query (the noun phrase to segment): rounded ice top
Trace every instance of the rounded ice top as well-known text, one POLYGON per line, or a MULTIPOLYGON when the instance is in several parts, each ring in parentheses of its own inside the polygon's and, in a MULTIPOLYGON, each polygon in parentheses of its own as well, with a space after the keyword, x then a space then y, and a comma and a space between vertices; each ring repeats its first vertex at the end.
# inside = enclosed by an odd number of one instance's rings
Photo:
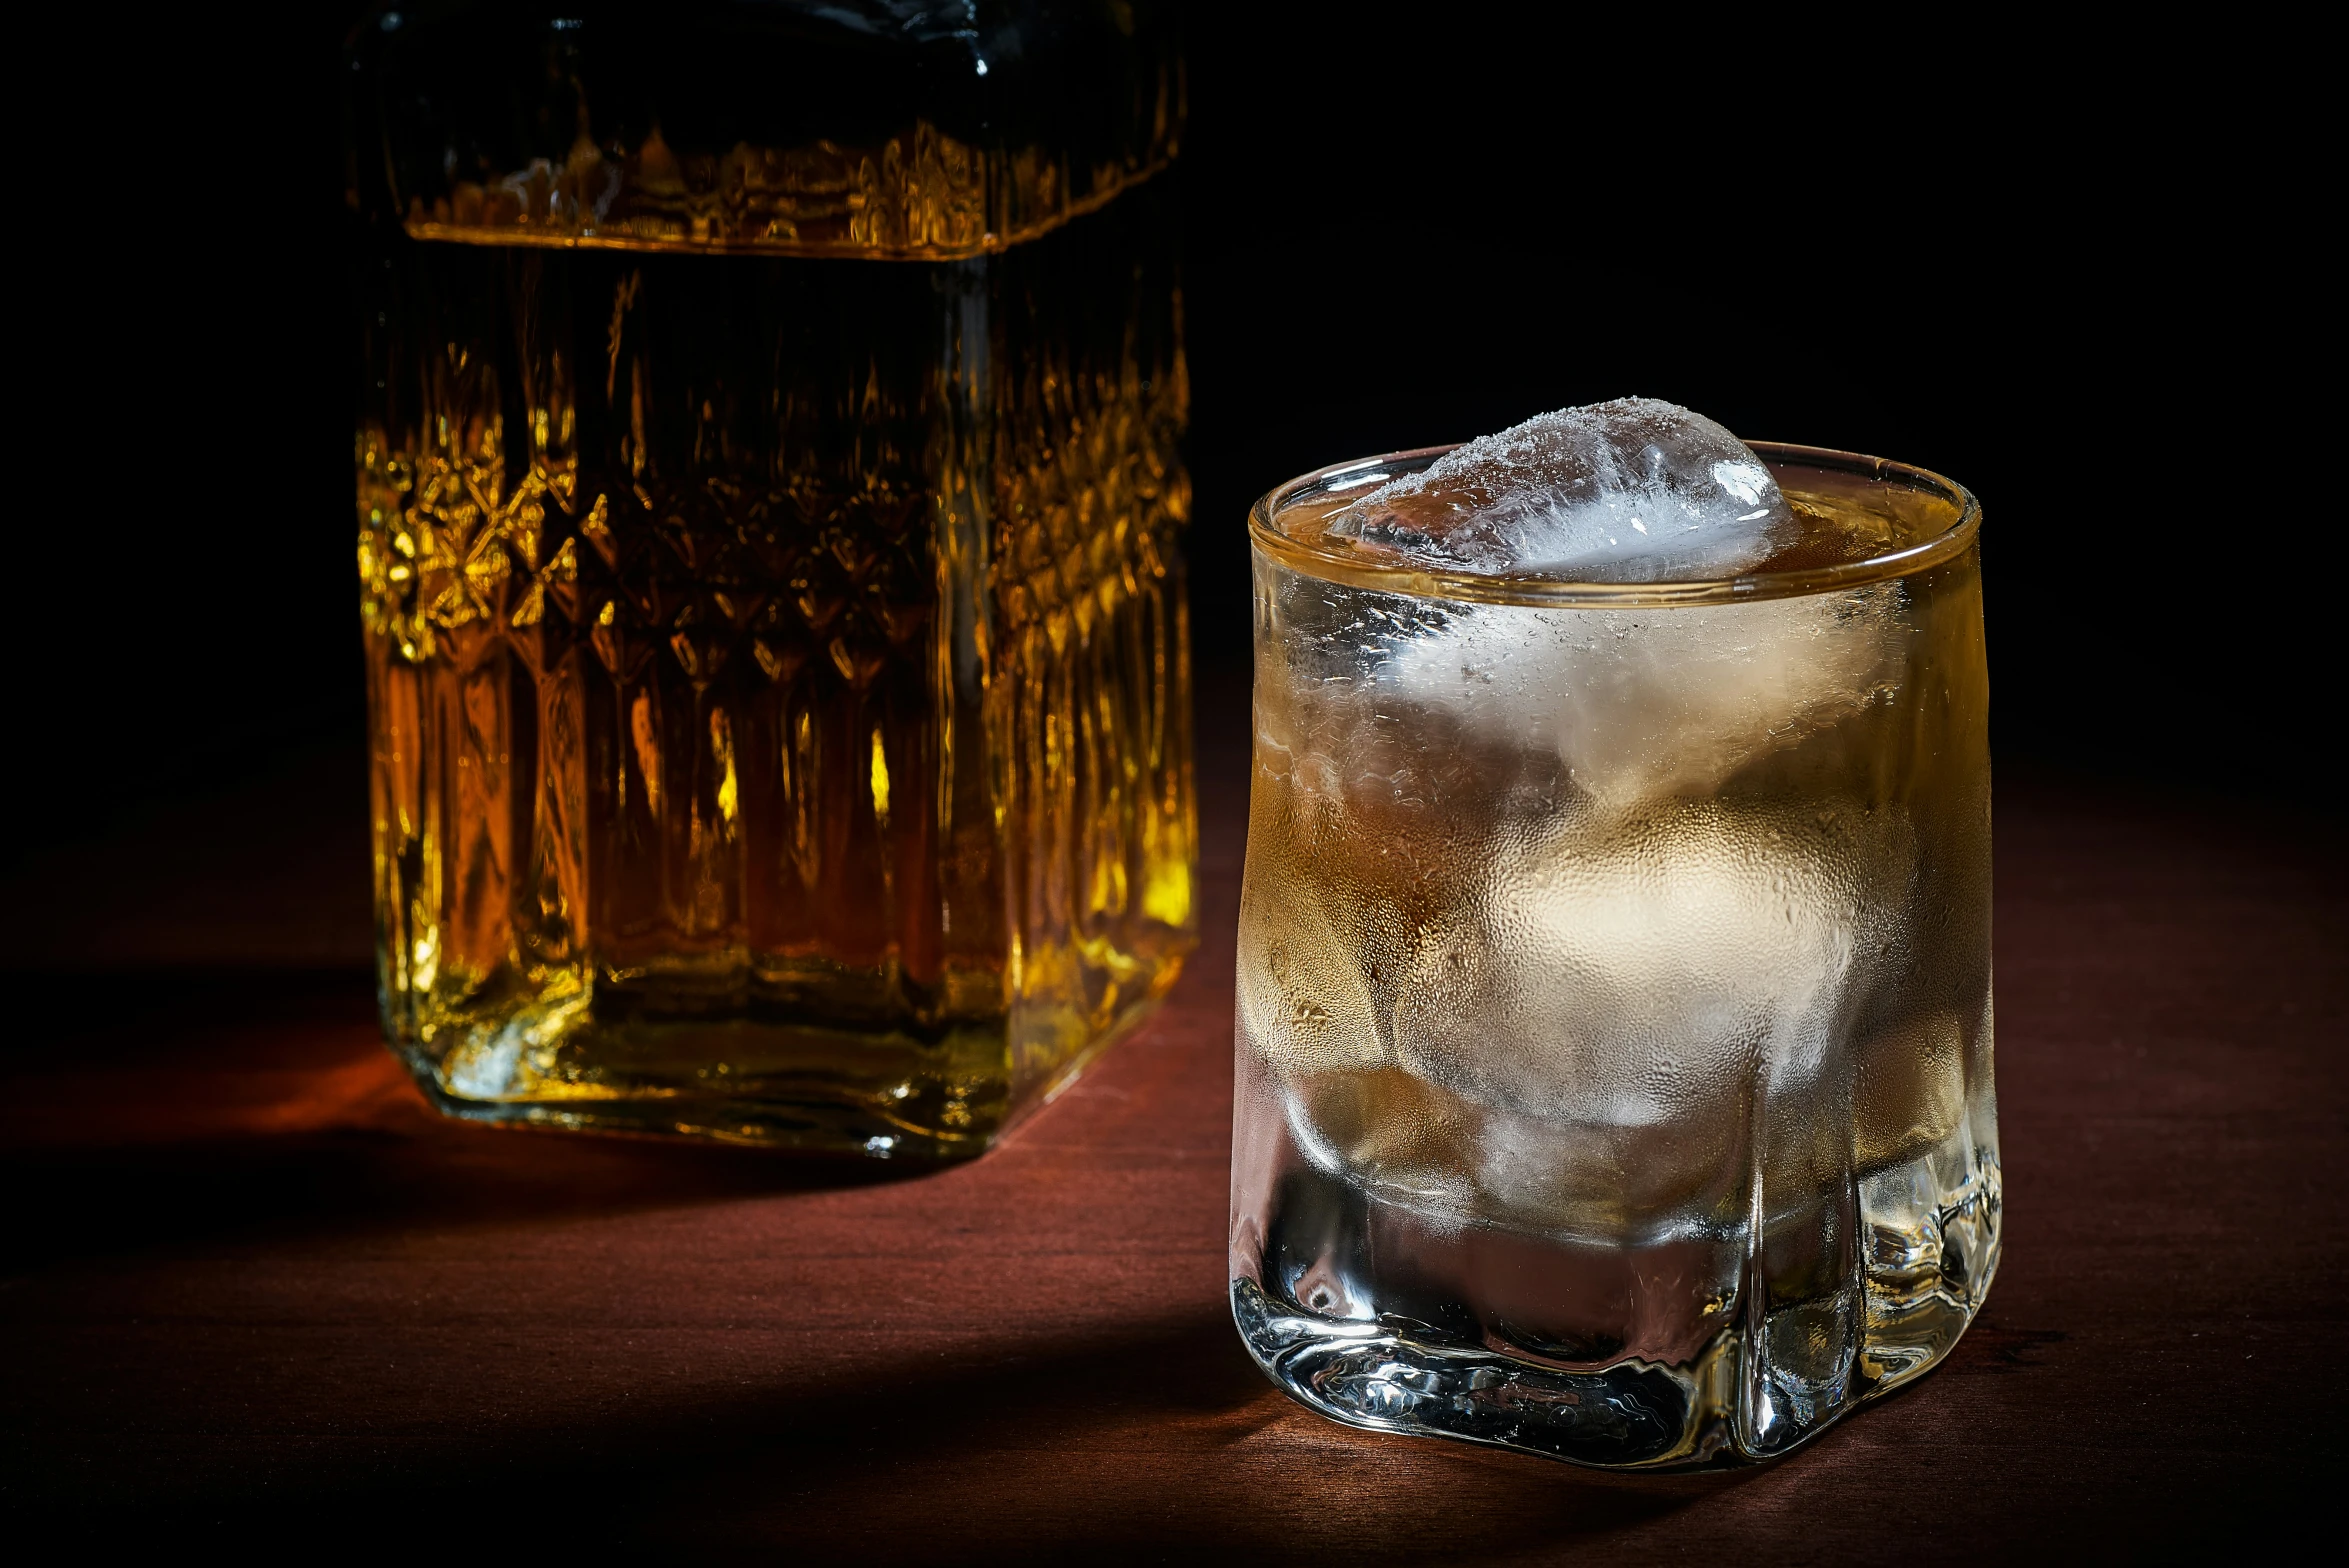
POLYGON ((1629 582, 1718 579, 1750 570, 1782 548, 1797 524, 1769 471, 1757 456, 1722 425, 1679 405, 1636 396, 1546 413, 1457 447, 1426 468, 1373 489, 1329 521, 1323 536, 1388 549, 1432 569, 1484 575, 1629 582))

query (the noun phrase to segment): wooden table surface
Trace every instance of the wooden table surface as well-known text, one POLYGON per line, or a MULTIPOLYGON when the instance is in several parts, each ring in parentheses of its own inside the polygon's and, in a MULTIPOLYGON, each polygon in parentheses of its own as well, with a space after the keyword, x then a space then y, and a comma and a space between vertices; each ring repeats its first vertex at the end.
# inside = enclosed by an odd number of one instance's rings
POLYGON ((981 1162, 908 1180, 826 1174, 754 1152, 483 1129, 436 1119, 377 1042, 368 980, 356 973, 18 977, 10 993, 32 1015, 0 1052, 10 1238, 0 1308, 6 1506, 94 1541, 127 1531, 362 1547, 493 1538, 571 1547, 640 1542, 699 1557, 781 1548, 807 1561, 1563 1559, 1597 1546, 1621 1562, 1721 1553, 1770 1562, 1975 1548, 2099 1557, 2254 1538, 2319 1498, 2340 1438, 2349 1212, 2340 1195, 2349 1118, 2340 840, 2248 809, 2121 801, 2087 782, 2001 783, 1998 877, 1999 1083, 2009 1185, 2006 1259, 1983 1317, 1941 1370, 1773 1468, 1702 1477, 1631 1479, 1457 1445, 1344 1430, 1287 1402, 1253 1371, 1226 1317, 1224 1263, 1232 950, 1244 775, 1226 716, 1202 759, 1207 821, 1205 944, 1159 1019, 981 1162))

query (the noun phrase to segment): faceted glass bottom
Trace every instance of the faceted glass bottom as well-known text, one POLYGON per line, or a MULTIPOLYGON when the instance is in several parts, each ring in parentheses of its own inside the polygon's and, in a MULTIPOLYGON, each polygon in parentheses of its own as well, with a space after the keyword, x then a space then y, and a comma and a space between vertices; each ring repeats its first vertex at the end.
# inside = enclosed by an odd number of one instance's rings
POLYGON ((1512 1252, 1519 1286, 1537 1249, 1566 1293, 1686 1276, 1688 1265, 1710 1251, 1732 1260, 1747 1247, 1739 1234, 1584 1247, 1518 1238, 1435 1236, 1422 1221, 1317 1170, 1295 1170, 1284 1184, 1258 1278, 1235 1277, 1230 1288, 1235 1321, 1253 1359, 1277 1386, 1319 1414, 1365 1429, 1466 1440, 1596 1467, 1665 1471, 1718 1468, 1784 1456, 1865 1402, 1920 1377, 1949 1352, 1981 1306, 1999 1260, 2001 1195, 1996 1153, 1948 1147, 1861 1179, 1854 1197, 1864 1222, 1861 1276, 1843 1289, 1749 1313, 1740 1302, 1752 1293, 1742 1279, 1676 1333, 1685 1353, 1669 1361, 1588 1354, 1598 1346, 1549 1345, 1555 1356, 1531 1354, 1475 1289, 1512 1252), (1950 1184, 1952 1156, 1964 1174, 1950 1184))

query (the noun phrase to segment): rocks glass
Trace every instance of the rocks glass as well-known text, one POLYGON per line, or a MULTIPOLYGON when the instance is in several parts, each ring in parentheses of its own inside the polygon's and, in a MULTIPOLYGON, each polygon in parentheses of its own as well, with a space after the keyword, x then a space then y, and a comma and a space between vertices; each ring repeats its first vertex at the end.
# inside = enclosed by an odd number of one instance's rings
POLYGON ((1250 1353, 1273 1380, 1313 1409, 1358 1426, 1467 1439, 1603 1466, 1677 1468, 1773 1457, 1935 1364, 1978 1310, 1999 1258, 2000 1188, 1992 1075, 1989 763, 1976 503, 1954 483, 1897 463, 1797 447, 1756 445, 1810 542, 1770 568, 1725 581, 1585 583, 1449 574, 1337 547, 1320 527, 1360 487, 1429 465, 1436 450, 1326 468, 1279 488, 1255 507, 1255 767, 1240 931, 1230 1272, 1233 1312, 1250 1353))

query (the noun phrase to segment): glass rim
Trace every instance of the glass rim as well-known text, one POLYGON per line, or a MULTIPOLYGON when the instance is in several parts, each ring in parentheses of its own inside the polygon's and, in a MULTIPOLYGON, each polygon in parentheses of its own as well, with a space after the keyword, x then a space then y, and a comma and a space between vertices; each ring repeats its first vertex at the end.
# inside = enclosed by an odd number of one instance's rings
POLYGON ((1409 449, 1332 464, 1288 480, 1257 499, 1249 513, 1250 542, 1269 556, 1309 575, 1354 587, 1414 597, 1529 606, 1641 608, 1734 603, 1826 593, 1911 575, 1956 557, 1975 540, 1981 525, 1981 504, 1967 488, 1929 469, 1874 456, 1788 443, 1753 441, 1745 444, 1767 464, 1808 467, 1903 483, 1953 502, 1959 511, 1950 525, 1930 538, 1859 561, 1814 568, 1666 582, 1582 582, 1521 575, 1484 575, 1369 563, 1348 555, 1300 544, 1273 525, 1275 516, 1304 489, 1340 475, 1378 466, 1439 458, 1465 442, 1409 449))

